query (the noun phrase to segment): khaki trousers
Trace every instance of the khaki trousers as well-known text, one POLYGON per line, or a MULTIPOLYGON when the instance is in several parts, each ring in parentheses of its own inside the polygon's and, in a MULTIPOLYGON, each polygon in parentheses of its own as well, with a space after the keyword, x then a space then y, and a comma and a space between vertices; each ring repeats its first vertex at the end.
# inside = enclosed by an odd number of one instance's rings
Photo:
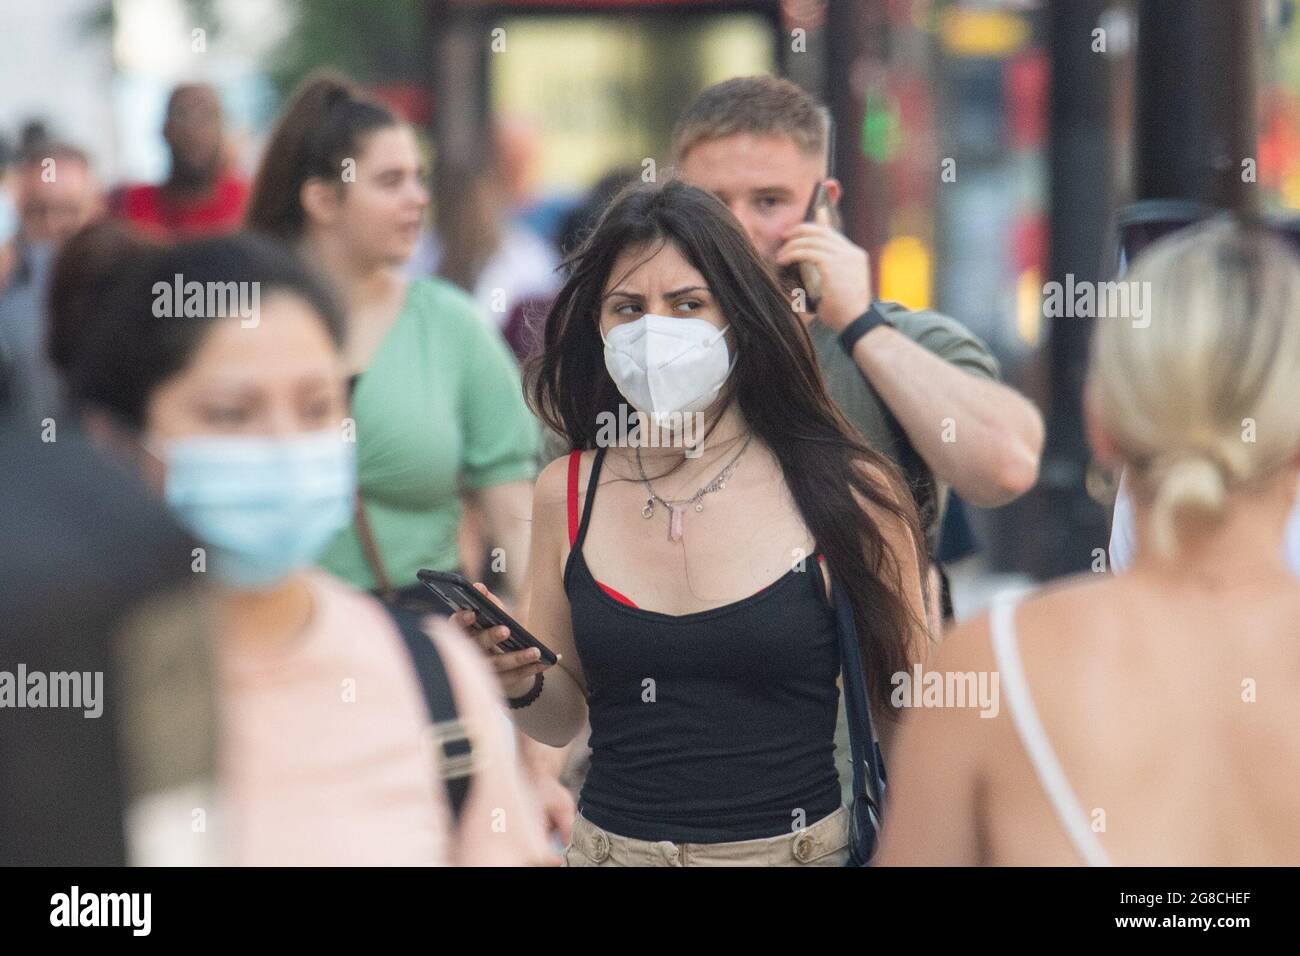
POLYGON ((564 854, 564 865, 575 867, 606 866, 844 866, 849 857, 849 813, 843 806, 810 826, 774 837, 725 843, 675 843, 668 841, 646 841, 620 836, 597 827, 580 814, 575 819, 572 840, 564 854))

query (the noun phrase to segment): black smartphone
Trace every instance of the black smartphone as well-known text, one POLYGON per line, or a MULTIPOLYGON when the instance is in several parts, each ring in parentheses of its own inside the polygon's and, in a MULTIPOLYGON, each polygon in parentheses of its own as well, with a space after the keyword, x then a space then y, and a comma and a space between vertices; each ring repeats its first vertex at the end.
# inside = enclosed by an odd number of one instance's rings
POLYGON ((558 656, 528 632, 504 610, 474 588, 468 580, 459 574, 420 569, 417 573, 418 580, 444 603, 451 613, 469 610, 475 612, 477 625, 485 629, 504 625, 510 629, 510 637, 496 645, 506 651, 519 651, 528 648, 536 648, 541 652, 540 660, 551 665, 558 663, 558 656))
MULTIPOLYGON (((825 183, 835 175, 836 129, 833 119, 827 114, 826 119, 827 140, 826 145, 826 176, 818 182, 805 211, 803 222, 817 222, 817 210, 825 208, 831 212, 830 222, 839 228, 825 183)), ((784 267, 779 275, 783 285, 790 291, 800 287, 804 290, 808 308, 815 312, 821 297, 822 290, 820 273, 812 263, 800 262, 784 267)))
MULTIPOLYGON (((821 284, 819 271, 810 263, 797 261, 781 268, 779 275, 783 286, 789 291, 799 288, 803 289, 810 308, 814 307, 821 296, 821 284)), ((815 222, 817 211, 822 208, 830 208, 829 197, 823 179, 816 187, 811 197, 803 218, 803 222, 815 222)))
MULTIPOLYGON (((808 297, 811 302, 816 303, 820 301, 822 290, 820 271, 811 263, 802 261, 799 265, 801 278, 808 297)), ((805 222, 817 222, 817 212, 822 209, 830 210, 830 202, 824 179, 818 185, 814 192, 805 216, 805 222)))

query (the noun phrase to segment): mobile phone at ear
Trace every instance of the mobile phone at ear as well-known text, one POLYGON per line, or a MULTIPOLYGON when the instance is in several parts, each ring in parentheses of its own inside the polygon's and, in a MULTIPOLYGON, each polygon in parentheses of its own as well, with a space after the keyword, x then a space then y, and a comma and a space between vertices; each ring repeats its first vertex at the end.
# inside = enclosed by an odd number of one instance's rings
MULTIPOLYGON (((816 266, 809 262, 799 262, 799 269, 800 277, 808 300, 814 303, 820 300, 822 289, 821 276, 816 266)), ((817 222, 817 212, 822 209, 830 209, 829 195, 825 185, 825 181, 821 181, 815 190, 805 214, 804 221, 809 222, 817 222)))

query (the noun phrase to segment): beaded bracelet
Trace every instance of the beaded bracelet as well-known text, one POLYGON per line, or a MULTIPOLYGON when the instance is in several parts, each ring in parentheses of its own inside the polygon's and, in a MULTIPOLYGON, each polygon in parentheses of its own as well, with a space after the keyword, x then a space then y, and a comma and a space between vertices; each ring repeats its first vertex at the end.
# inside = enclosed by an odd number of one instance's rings
POLYGON ((520 709, 528 706, 536 700, 541 694, 544 680, 543 674, 538 673, 532 688, 522 696, 507 698, 507 703, 510 709, 520 709))

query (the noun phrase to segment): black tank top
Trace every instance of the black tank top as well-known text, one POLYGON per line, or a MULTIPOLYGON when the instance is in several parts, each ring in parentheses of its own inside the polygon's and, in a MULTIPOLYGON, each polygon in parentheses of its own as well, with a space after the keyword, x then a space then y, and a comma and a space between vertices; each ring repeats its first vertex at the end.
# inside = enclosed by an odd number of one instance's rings
POLYGON ((841 803, 833 740, 837 714, 839 659, 834 614, 826 599, 819 562, 812 558, 752 596, 714 609, 677 616, 650 611, 619 602, 596 582, 581 554, 605 451, 596 451, 581 519, 564 572, 575 642, 588 683, 592 758, 578 806, 587 820, 613 833, 637 839, 708 843, 756 839, 790 833, 798 823, 811 824, 837 809, 841 803))

